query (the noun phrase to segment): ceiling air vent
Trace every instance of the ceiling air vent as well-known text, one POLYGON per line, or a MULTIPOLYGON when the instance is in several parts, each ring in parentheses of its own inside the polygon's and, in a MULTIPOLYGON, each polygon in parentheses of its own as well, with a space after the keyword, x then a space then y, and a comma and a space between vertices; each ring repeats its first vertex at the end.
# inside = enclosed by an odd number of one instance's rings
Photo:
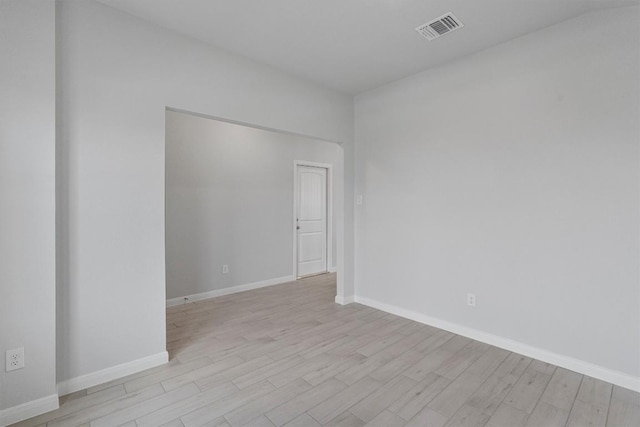
POLYGON ((464 26, 460 20, 453 15, 453 13, 449 12, 439 17, 416 28, 416 31, 429 40, 433 40, 464 26))

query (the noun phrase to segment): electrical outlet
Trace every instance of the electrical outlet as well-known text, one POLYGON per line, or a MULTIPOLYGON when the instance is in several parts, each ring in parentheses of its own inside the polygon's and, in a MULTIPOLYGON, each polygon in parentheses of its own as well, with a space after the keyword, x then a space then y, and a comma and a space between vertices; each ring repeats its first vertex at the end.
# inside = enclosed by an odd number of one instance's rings
POLYGON ((477 306, 476 305, 476 298, 475 294, 468 293, 467 296, 467 305, 473 307, 477 306))
POLYGON ((24 368, 25 365, 24 360, 24 348, 16 348, 18 349, 6 350, 6 372, 8 372, 24 368))
POLYGON ((229 272, 229 266, 225 264, 225 265, 222 266, 222 274, 228 274, 229 272))

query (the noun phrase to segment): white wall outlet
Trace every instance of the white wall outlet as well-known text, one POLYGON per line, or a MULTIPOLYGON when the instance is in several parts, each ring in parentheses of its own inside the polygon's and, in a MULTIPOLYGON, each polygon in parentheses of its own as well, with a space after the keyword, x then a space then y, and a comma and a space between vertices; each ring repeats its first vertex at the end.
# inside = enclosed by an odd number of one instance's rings
POLYGON ((24 360, 24 348, 16 348, 18 349, 6 350, 6 372, 8 372, 24 368, 25 365, 24 360))
POLYGON ((467 296, 467 305, 473 307, 477 306, 476 305, 476 298, 475 294, 468 293, 467 296))
POLYGON ((222 266, 222 274, 228 274, 229 272, 229 266, 225 264, 225 265, 222 266))
POLYGON ((356 205, 363 205, 363 195, 357 195, 356 198, 356 205))

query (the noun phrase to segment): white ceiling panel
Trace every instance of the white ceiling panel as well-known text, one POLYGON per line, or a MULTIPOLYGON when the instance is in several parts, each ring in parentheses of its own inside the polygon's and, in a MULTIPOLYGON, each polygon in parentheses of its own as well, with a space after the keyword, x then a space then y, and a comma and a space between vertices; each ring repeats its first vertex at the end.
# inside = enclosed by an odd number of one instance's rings
POLYGON ((596 9, 638 4, 638 0, 98 0, 105 4, 192 37, 273 66, 286 72, 347 93, 356 94, 557 23, 596 9), (451 11, 465 26, 430 42, 416 32, 415 28, 451 11))

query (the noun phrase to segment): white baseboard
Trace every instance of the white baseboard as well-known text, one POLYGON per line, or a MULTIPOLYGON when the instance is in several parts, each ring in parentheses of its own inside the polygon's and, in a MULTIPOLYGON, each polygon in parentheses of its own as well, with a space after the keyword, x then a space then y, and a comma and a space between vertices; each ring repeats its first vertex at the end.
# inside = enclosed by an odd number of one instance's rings
POLYGON ((355 295, 355 302, 412 320, 454 333, 501 348, 536 359, 626 388, 640 392, 640 378, 574 358, 556 353, 472 328, 429 316, 399 307, 355 295))
POLYGON ((337 267, 333 266, 332 268, 331 266, 328 270, 329 273, 336 273, 337 271, 337 267))
POLYGON ((227 295, 279 284, 295 281, 296 277, 292 275, 272 279, 224 288, 196 294, 189 295, 182 297, 167 299, 166 304, 169 307, 196 301, 227 295))
POLYGON ((336 295, 335 299, 335 303, 342 305, 345 305, 353 303, 355 300, 354 301, 354 296, 349 296, 345 297, 337 295, 336 295))
POLYGON ((81 376, 77 377, 58 383, 58 395, 62 396, 126 376, 167 363, 169 358, 167 352, 164 351, 157 354, 146 357, 81 376))
POLYGON ((0 411, 0 427, 4 427, 54 410, 58 409, 59 405, 59 401, 58 394, 51 394, 51 395, 12 407, 0 411))

